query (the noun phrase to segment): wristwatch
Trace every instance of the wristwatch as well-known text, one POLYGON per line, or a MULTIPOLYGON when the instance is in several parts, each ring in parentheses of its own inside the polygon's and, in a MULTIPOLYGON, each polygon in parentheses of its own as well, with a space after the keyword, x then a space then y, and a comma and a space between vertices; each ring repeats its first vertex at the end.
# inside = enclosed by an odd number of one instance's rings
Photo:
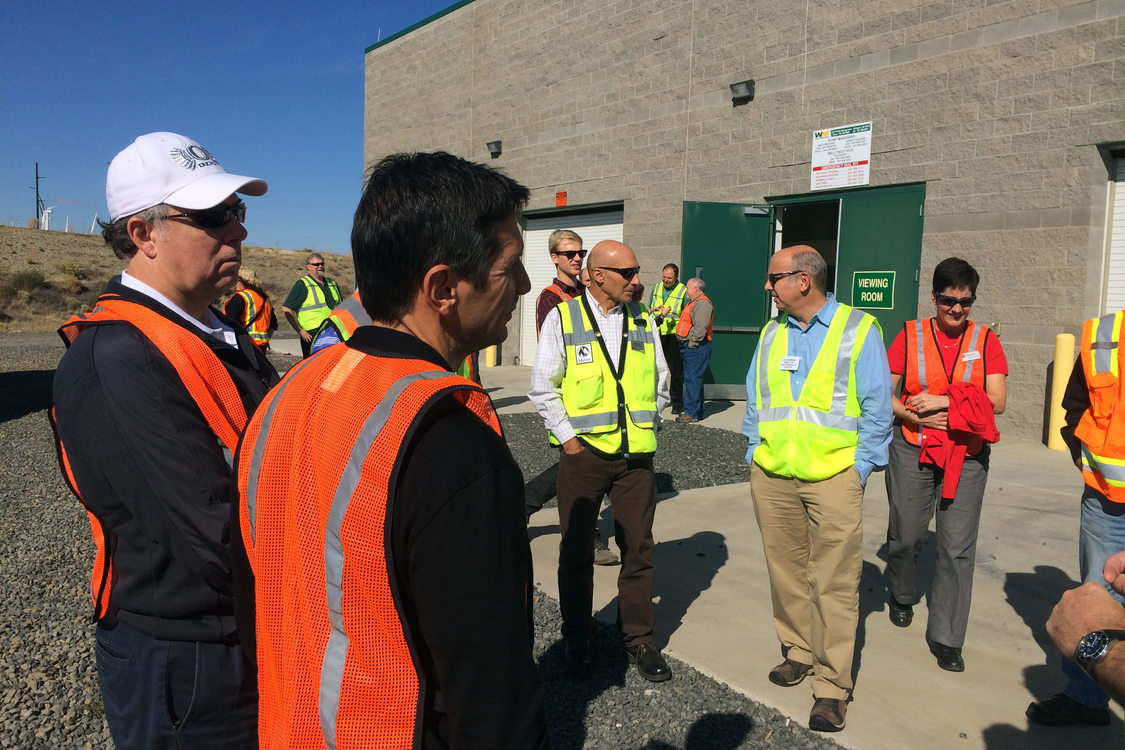
POLYGON ((1107 655, 1109 651, 1118 641, 1125 640, 1125 630, 1099 630, 1087 634, 1080 641, 1075 651, 1074 660, 1086 673, 1092 676, 1092 668, 1107 655))

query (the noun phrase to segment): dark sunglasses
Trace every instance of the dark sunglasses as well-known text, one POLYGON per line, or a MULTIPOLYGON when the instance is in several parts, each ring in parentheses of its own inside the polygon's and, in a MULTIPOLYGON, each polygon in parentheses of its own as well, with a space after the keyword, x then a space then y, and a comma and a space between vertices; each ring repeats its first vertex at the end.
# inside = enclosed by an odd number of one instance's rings
POLYGON ((580 259, 584 259, 587 253, 587 249, 579 249, 581 250, 557 251, 553 251, 553 254, 565 256, 569 260, 577 256, 580 259))
POLYGON ((202 228, 209 229, 222 227, 228 224, 232 218, 241 223, 245 221, 247 207, 244 202, 231 205, 222 204, 208 209, 167 215, 163 218, 187 218, 202 228))
POLYGON ((938 303, 945 307, 952 308, 960 304, 964 308, 971 308, 976 299, 975 295, 962 298, 958 298, 946 295, 936 295, 936 299, 938 303))
POLYGON ((623 279, 628 282, 632 280, 640 270, 639 266, 635 267, 626 268, 604 267, 598 267, 604 270, 611 270, 622 276, 623 279))
POLYGON ((771 285, 776 285, 781 280, 786 277, 801 273, 801 270, 791 270, 791 271, 776 273, 768 273, 767 277, 771 285))
POLYGON ((308 266, 317 267, 324 267, 326 263, 322 262, 311 262, 307 264, 308 266))

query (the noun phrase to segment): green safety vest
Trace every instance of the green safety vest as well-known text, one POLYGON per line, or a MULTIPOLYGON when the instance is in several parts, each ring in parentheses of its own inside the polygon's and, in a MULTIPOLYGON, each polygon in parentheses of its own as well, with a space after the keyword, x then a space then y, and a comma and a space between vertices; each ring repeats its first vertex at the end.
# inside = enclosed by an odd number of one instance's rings
POLYGON ((306 288, 306 298, 297 312, 297 323, 303 329, 309 331, 315 331, 340 301, 341 294, 337 283, 332 279, 326 279, 326 284, 333 299, 325 300, 322 288, 311 275, 307 275, 301 279, 306 288))
MULTIPOLYGON (((585 444, 605 454, 630 456, 655 453, 657 447, 654 426, 656 415, 656 372, 655 337, 644 309, 639 303, 627 303, 622 342, 606 342, 593 324, 584 304, 584 296, 563 302, 558 305, 562 329, 566 368, 561 385, 562 400, 572 427, 585 444), (620 377, 615 373, 606 349, 608 345, 622 348, 620 377)), ((551 434, 550 441, 557 446, 558 440, 551 434)))
POLYGON ((855 388, 855 365, 864 341, 872 325, 879 327, 873 316, 840 303, 823 344, 809 371, 799 397, 793 400, 789 371, 780 369, 781 359, 788 354, 788 328, 785 314, 768 324, 759 341, 757 356, 756 402, 760 444, 753 452, 753 461, 768 473, 810 481, 822 481, 854 465, 858 434, 860 407, 855 388))
POLYGON ((668 335, 674 333, 678 319, 682 311, 687 287, 682 283, 677 283, 669 292, 666 303, 661 296, 664 289, 663 281, 654 287, 651 294, 649 308, 659 307, 667 304, 671 307, 672 311, 669 315, 665 316, 658 328, 659 335, 668 335))

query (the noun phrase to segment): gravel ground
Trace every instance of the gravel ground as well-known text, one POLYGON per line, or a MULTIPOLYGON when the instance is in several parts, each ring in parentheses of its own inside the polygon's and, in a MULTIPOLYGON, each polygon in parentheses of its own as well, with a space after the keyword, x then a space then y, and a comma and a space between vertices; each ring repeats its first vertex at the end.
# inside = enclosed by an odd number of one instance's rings
MULTIPOLYGON (((87 520, 60 477, 46 414, 52 373, 63 349, 55 334, 7 334, 0 336, 0 444, 4 447, 0 478, 0 589, 5 593, 0 622, 0 748, 112 748, 97 687, 87 583, 93 551, 87 520)), ((747 748, 836 748, 831 741, 672 659, 674 679, 658 685, 647 683, 628 667, 618 632, 600 625, 594 640, 595 672, 587 679, 575 682, 562 673, 558 603, 537 591, 535 614, 537 632, 536 651, 544 683, 551 743, 556 750, 587 748, 662 750, 697 750, 747 748)), ((744 439, 728 432, 670 423, 662 429, 656 464, 660 492, 746 481, 749 476, 740 458, 744 439)), ((532 414, 504 415, 505 434, 528 478, 550 465, 555 453, 546 446, 540 421, 532 414)))

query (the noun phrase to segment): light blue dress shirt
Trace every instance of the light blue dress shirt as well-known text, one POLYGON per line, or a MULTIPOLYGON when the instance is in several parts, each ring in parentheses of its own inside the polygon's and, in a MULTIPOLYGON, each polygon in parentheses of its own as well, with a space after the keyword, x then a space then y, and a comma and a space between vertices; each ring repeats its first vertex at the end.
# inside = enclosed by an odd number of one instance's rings
MULTIPOLYGON (((864 486, 872 470, 886 467, 893 420, 891 382, 888 362, 881 335, 877 327, 872 326, 862 344, 855 368, 857 397, 860 405, 856 467, 864 486)), ((798 399, 812 364, 824 343, 833 316, 840 307, 833 294, 829 293, 825 304, 811 319, 807 328, 803 329, 797 321, 788 317, 788 355, 801 357, 797 369, 789 373, 792 397, 798 399)), ((745 460, 751 464, 754 451, 760 442, 756 409, 756 391, 758 350, 755 350, 746 378, 747 408, 742 431, 749 441, 745 460)))

